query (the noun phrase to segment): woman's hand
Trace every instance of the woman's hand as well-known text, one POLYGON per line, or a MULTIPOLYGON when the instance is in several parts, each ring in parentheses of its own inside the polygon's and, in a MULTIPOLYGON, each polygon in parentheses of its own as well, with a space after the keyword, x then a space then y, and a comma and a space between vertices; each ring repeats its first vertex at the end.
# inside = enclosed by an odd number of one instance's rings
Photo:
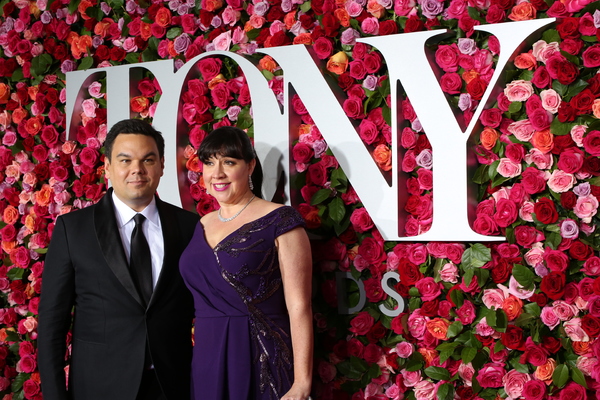
POLYGON ((311 400, 310 393, 310 385, 303 385, 293 384, 289 391, 280 399, 283 400, 311 400))

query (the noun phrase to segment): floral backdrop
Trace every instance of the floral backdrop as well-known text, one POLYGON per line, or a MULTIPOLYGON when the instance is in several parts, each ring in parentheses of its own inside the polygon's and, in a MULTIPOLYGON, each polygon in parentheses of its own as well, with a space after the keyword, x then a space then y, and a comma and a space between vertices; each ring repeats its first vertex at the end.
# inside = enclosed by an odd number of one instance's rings
MULTIPOLYGON (((432 148, 407 98, 402 99, 399 133, 402 159, 392 163, 389 90, 385 61, 375 48, 356 42, 356 38, 437 29, 451 29, 455 35, 428 48, 443 91, 466 124, 471 118, 494 71, 499 48, 497 38, 474 30, 475 25, 555 17, 558 21, 512 60, 494 104, 482 113, 473 151, 480 165, 471 179, 480 187, 474 231, 507 237, 503 243, 385 243, 298 96, 290 103, 302 122, 293 148, 295 207, 302 213, 312 237, 315 284, 314 310, 316 337, 314 391, 317 399, 556 399, 561 400, 600 399, 600 234, 597 230, 600 189, 600 30, 600 4, 587 0, 270 0, 135 1, 1 0, 0 5, 0 231, 2 263, 0 269, 0 397, 7 399, 43 399, 36 359, 37 316, 44 259, 56 216, 97 202, 106 189, 103 173, 103 143, 106 133, 106 82, 100 78, 88 87, 80 125, 71 140, 65 140, 65 73, 73 70, 174 58, 176 67, 205 51, 226 50, 255 57, 272 90, 283 100, 283 72, 269 56, 254 55, 256 48, 301 44, 312 47, 324 70, 345 92, 342 106, 359 134, 384 174, 401 169, 408 194, 404 231, 410 236, 426 231, 432 222, 432 148), (368 303, 352 316, 338 314, 335 273, 347 272, 363 283, 368 303), (380 284, 386 271, 397 271, 401 280, 393 288, 406 299, 406 309, 394 319, 381 313, 379 305, 395 306, 380 284)), ((216 204, 204 191, 200 164, 194 153, 207 132, 221 125, 235 125, 253 133, 250 95, 245 79, 229 58, 206 58, 198 64, 197 77, 188 81, 179 106, 188 127, 189 143, 185 152, 189 190, 200 215, 213 210, 216 204)), ((149 74, 140 80, 130 106, 138 117, 151 121, 162 89, 149 74)), ((348 286, 350 304, 358 300, 358 286, 348 286)))

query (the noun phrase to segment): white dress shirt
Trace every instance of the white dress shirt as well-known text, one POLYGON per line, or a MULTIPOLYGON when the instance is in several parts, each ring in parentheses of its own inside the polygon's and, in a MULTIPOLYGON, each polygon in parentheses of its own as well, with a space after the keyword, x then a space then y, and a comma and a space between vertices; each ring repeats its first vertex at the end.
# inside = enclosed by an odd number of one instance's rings
MULTIPOLYGON (((146 222, 142 225, 143 231, 151 251, 153 287, 155 287, 162 268, 164 257, 164 243, 160 219, 154 196, 152 200, 145 209, 140 212, 146 218, 146 222)), ((113 191, 112 197, 115 208, 115 212, 117 224, 127 259, 128 261, 130 257, 131 241, 131 235, 135 225, 133 218, 138 212, 132 209, 120 200, 113 191)))

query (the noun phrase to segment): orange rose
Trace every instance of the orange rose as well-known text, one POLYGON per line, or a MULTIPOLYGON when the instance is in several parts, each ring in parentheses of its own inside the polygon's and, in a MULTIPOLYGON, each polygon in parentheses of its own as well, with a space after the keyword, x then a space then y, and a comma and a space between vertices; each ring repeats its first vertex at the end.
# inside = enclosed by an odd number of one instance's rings
POLYGON ((345 52, 341 51, 330 57, 327 63, 327 70, 335 74, 340 75, 346 71, 348 67, 348 57, 345 52))
POLYGON ((72 154, 76 148, 76 143, 72 141, 67 141, 62 144, 61 149, 63 152, 64 153, 68 155, 72 154))
POLYGON ((302 33, 300 34, 294 38, 293 43, 294 44, 299 44, 312 45, 313 43, 312 37, 310 33, 302 33))
POLYGON ((4 127, 8 126, 11 122, 12 118, 11 119, 11 114, 6 110, 4 110, 4 111, 0 113, 0 125, 4 126, 4 127))
POLYGON ((170 58, 175 58, 178 54, 176 50, 175 49, 173 40, 168 42, 168 47, 167 47, 169 55, 172 57, 170 58))
POLYGON ((201 172, 200 164, 198 156, 194 154, 186 163, 186 167, 189 171, 196 172, 201 172))
POLYGON ((29 98, 33 101, 35 101, 38 93, 39 93, 39 87, 37 86, 29 86, 27 89, 28 94, 29 98))
POLYGON ((592 105, 592 110, 593 114, 596 118, 600 119, 600 99, 595 99, 592 105))
POLYGON ((576 341, 572 342, 572 347, 575 354, 582 356, 589 353, 590 351, 590 345, 594 342, 585 342, 576 341))
POLYGON ((518 21, 531 20, 536 18, 536 9, 531 3, 527 2, 522 2, 514 7, 508 17, 511 21, 518 21))
POLYGON ((379 144, 375 149, 373 153, 373 157, 375 161, 380 168, 385 171, 390 171, 392 167, 391 162, 391 158, 392 154, 391 150, 388 146, 384 144, 379 144))
POLYGON ((35 222, 35 215, 31 214, 30 214, 25 217, 25 222, 24 224, 27 229, 31 232, 35 231, 34 230, 35 222))
MULTIPOLYGON (((0 343, 4 343, 8 337, 8 335, 6 331, 8 329, 4 328, 1 328, 0 331, 0 343)), ((14 331, 14 329, 10 328, 8 328, 12 331, 14 331)))
POLYGON ((220 83, 226 83, 227 81, 223 75, 224 74, 219 74, 216 76, 208 82, 207 86, 209 90, 213 90, 216 85, 220 83))
POLYGON ((151 26, 152 25, 141 20, 140 29, 140 36, 141 36, 143 40, 147 41, 151 36, 152 38, 151 26))
POLYGON ((262 58, 259 62, 259 69, 264 70, 266 70, 272 73, 278 68, 278 66, 274 59, 271 56, 267 55, 266 56, 262 58))
POLYGON ((523 53, 517 56, 515 59, 514 63, 517 68, 522 69, 533 70, 537 65, 537 61, 533 55, 531 51, 527 53, 523 53))
POLYGON ((78 8, 78 10, 82 18, 86 20, 90 19, 91 17, 86 14, 86 10, 90 7, 94 6, 93 5, 90 1, 86 0, 82 0, 79 5, 78 8))
POLYGON ((447 335, 448 327, 450 326, 450 322, 444 318, 435 318, 426 322, 426 327, 428 332, 434 337, 441 340, 445 340, 448 339, 447 335))
POLYGON ((350 17, 346 9, 344 8, 337 8, 334 12, 335 17, 340 23, 343 27, 349 27, 350 25, 350 17))
POLYGON ((436 350, 423 348, 419 348, 418 351, 423 357, 426 363, 426 367, 428 367, 432 365, 433 361, 439 354, 436 350))
POLYGON ((547 129, 542 131, 536 131, 532 137, 531 142, 535 148, 539 149, 542 153, 546 154, 552 150, 553 146, 553 139, 554 135, 549 131, 551 130, 547 129))
POLYGON ((218 10, 223 7, 223 1, 221 0, 202 0, 202 9, 204 9, 207 11, 212 12, 218 10))
POLYGON ((347 251, 347 255, 350 261, 353 261, 358 254, 358 250, 359 246, 357 245, 355 245, 355 246, 347 251))
POLYGON ((369 0, 367 7, 367 12, 371 14, 373 16, 378 19, 382 18, 386 11, 384 7, 379 4, 376 0, 369 0))
POLYGON ((41 382, 40 373, 38 372, 33 372, 32 374, 31 372, 30 379, 31 379, 36 382, 39 383, 41 382))
POLYGON ((467 84, 469 83, 480 76, 481 75, 477 72, 473 70, 471 70, 463 72, 462 77, 462 78, 467 84))
POLYGON ((188 159, 192 157, 196 154, 196 149, 194 149, 194 147, 188 144, 184 150, 184 154, 185 159, 188 159))
POLYGON ((88 48, 92 47, 92 40, 90 36, 86 35, 81 36, 73 37, 71 44, 71 52, 76 59, 79 59, 88 52, 88 48))
POLYGON ((13 206, 12 205, 8 205, 4 210, 3 215, 3 221, 7 224, 13 224, 17 221, 19 217, 19 213, 17 209, 13 206))
POLYGON ((43 123, 42 123, 41 119, 37 118, 38 117, 33 117, 26 121, 25 128, 28 133, 33 136, 39 133, 43 127, 43 123))
POLYGON ((290 30, 296 22, 296 12, 294 11, 287 13, 284 18, 284 22, 287 30, 290 30))
POLYGON ((14 123, 18 125, 28 114, 27 110, 26 110, 21 107, 15 109, 12 114, 12 119, 14 123))
POLYGON ((4 83, 0 83, 0 104, 6 104, 8 101, 10 97, 10 87, 4 83))
POLYGON ((132 98, 130 102, 131 108, 133 112, 141 113, 142 112, 148 109, 150 102, 148 98, 144 96, 135 96, 137 97, 132 98))
POLYGON ((481 132, 480 136, 480 140, 483 147, 488 150, 491 150, 495 145, 499 136, 499 133, 494 129, 489 127, 485 127, 483 131, 481 132))
POLYGON ((11 251, 15 249, 17 245, 17 241, 9 241, 11 242, 6 241, 2 241, 1 244, 2 249, 6 254, 10 254, 11 251))
POLYGON ((548 385, 552 382, 552 376, 556 367, 556 362, 553 358, 548 358, 547 362, 543 365, 538 367, 533 374, 535 378, 544 382, 548 385))
POLYGON ((113 22, 112 19, 108 18, 104 18, 104 19, 96 24, 94 28, 94 33, 99 36, 105 39, 108 35, 110 27, 113 22))
MULTIPOLYGON (((160 7, 157 12, 155 16, 155 23, 161 27, 167 27, 171 22, 171 13, 168 9, 164 7, 160 7)), ((206 11, 212 11, 207 9, 206 9, 206 11)))
POLYGON ((46 184, 44 184, 40 190, 36 192, 35 193, 35 198, 36 204, 38 204, 42 206, 47 206, 50 202, 53 192, 53 190, 50 185, 46 184))
POLYGON ((504 310, 507 315, 509 321, 515 320, 522 312, 523 304, 521 300, 511 294, 509 297, 505 299, 502 305, 502 310, 504 310))

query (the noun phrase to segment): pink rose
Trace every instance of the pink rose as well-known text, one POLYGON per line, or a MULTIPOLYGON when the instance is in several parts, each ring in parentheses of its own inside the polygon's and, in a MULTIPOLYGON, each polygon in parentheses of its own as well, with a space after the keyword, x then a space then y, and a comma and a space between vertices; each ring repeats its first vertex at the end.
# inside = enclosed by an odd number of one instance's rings
POLYGON ((499 199, 496 205, 496 212, 494 215, 494 219, 498 226, 503 227, 507 227, 511 225, 516 220, 517 216, 517 208, 514 202, 510 200, 506 199, 499 199))
POLYGON ((521 101, 519 102, 526 101, 533 93, 533 87, 531 81, 520 80, 516 80, 509 83, 504 90, 504 93, 510 102, 521 101))
POLYGON ((535 132, 535 130, 528 119, 520 120, 510 124, 507 129, 510 133, 514 135, 517 139, 523 142, 529 142, 533 136, 535 132))
POLYGON ((498 388, 503 386, 502 380, 505 374, 504 366, 494 363, 488 363, 481 368, 477 377, 476 378, 482 388, 498 388))
POLYGON ((539 380, 528 380, 524 385, 522 394, 525 398, 525 400, 542 400, 546 398, 546 384, 539 380))
POLYGON ((531 380, 531 375, 520 372, 512 368, 503 378, 504 389, 510 398, 516 399, 522 396, 523 391, 526 383, 531 380))
POLYGON ((368 119, 363 119, 359 126, 359 135, 364 142, 368 144, 372 144, 377 141, 378 141, 379 137, 379 131, 377 127, 373 122, 368 119))
POLYGON ((436 51, 435 56, 436 61, 437 65, 441 68, 446 72, 456 72, 458 68, 459 54, 458 48, 456 44, 452 44, 450 45, 440 45, 436 51))
POLYGON ((435 282, 434 278, 430 277, 425 277, 417 282, 415 285, 421 295, 422 301, 428 301, 433 300, 438 297, 441 293, 441 288, 439 283, 435 282))
POLYGON ((403 342, 398 343, 395 348, 396 352, 400 358, 408 358, 412 354, 414 349, 412 344, 408 343, 410 342, 403 341, 403 342))
POLYGON ((417 384, 422 381, 421 371, 420 370, 414 371, 406 371, 404 368, 401 372, 403 378, 403 382, 406 387, 413 387, 417 384))
POLYGON ((557 113, 561 102, 561 98, 559 94, 553 89, 549 89, 547 90, 543 90, 540 94, 541 99, 542 103, 542 107, 547 111, 553 114, 557 113))
POLYGON ((583 139, 583 145, 586 151, 590 154, 594 156, 600 156, 600 131, 594 130, 588 133, 583 139))
POLYGON ((503 304, 506 297, 505 293, 500 289, 485 289, 482 297, 482 301, 486 307, 491 309, 493 308, 497 310, 502 308, 502 304, 503 304))
POLYGON ((428 253, 427 249, 425 245, 418 243, 420 244, 415 244, 410 246, 408 256, 409 260, 413 263, 417 265, 423 264, 427 261, 428 253))
POLYGON ((569 191, 573 187, 576 182, 575 176, 569 173, 563 171, 559 169, 555 169, 552 173, 547 183, 550 189, 557 193, 561 193, 569 191))
POLYGON ((535 164, 538 169, 542 170, 549 169, 553 164, 553 159, 552 155, 548 153, 544 153, 536 148, 532 148, 525 157, 525 162, 529 164, 535 164))
POLYGON ((578 197, 576 204, 573 211, 582 221, 586 223, 590 223, 593 216, 596 215, 598 206, 599 205, 598 201, 594 195, 590 194, 586 196, 578 197))
POLYGON ((508 178, 512 178, 521 175, 521 163, 516 163, 512 161, 508 158, 501 158, 497 167, 497 172, 502 176, 508 178))
POLYGON ((379 33, 379 22, 377 18, 373 17, 368 17, 363 20, 361 24, 361 29, 365 34, 374 35, 378 35, 379 33))
POLYGON ((374 224, 371 218, 364 207, 362 207, 354 210, 350 218, 350 222, 351 222, 355 231, 362 233, 368 231, 373 228, 374 224))
POLYGON ((433 400, 436 396, 437 392, 437 388, 435 384, 427 380, 422 380, 414 386, 413 390, 416 398, 420 400, 433 400))
POLYGON ((323 360, 321 360, 318 366, 318 372, 321 379, 324 383, 327 383, 332 381, 335 377, 337 373, 337 371, 334 365, 323 360))
POLYGON ((357 335, 365 335, 370 329, 374 325, 375 321, 373 317, 366 311, 362 311, 357 314, 351 321, 349 330, 357 335))
POLYGON ((582 272, 583 272, 587 275, 592 276, 599 276, 600 274, 600 258, 596 256, 592 256, 585 261, 583 265, 582 272))
POLYGON ((560 320, 557 315, 554 311, 553 307, 548 306, 544 306, 541 312, 540 318, 542 322, 543 323, 551 330, 553 330, 560 322, 560 320))
POLYGON ((463 325, 469 325, 475 320, 476 316, 476 311, 474 306, 472 302, 466 299, 463 304, 457 311, 457 316, 460 321, 463 325))
POLYGON ((419 308, 410 314, 407 322, 409 331, 412 336, 419 340, 423 339, 426 329, 426 323, 429 319, 429 318, 422 316, 419 308))
POLYGON ((541 192, 545 189, 546 183, 543 172, 533 167, 527 167, 521 175, 522 180, 521 182, 526 193, 533 194, 541 192))
POLYGON ((472 379, 475 372, 474 368, 471 363, 465 364, 462 361, 460 365, 458 368, 458 373, 461 379, 465 382, 466 386, 472 387, 472 379))
POLYGON ((564 322, 563 325, 565 332, 570 339, 574 341, 581 342, 587 342, 591 339, 587 334, 581 327, 581 319, 577 317, 573 318, 569 321, 564 322))
POLYGON ((451 262, 449 262, 444 265, 440 271, 440 279, 445 282, 456 283, 458 282, 458 269, 456 265, 451 262))

